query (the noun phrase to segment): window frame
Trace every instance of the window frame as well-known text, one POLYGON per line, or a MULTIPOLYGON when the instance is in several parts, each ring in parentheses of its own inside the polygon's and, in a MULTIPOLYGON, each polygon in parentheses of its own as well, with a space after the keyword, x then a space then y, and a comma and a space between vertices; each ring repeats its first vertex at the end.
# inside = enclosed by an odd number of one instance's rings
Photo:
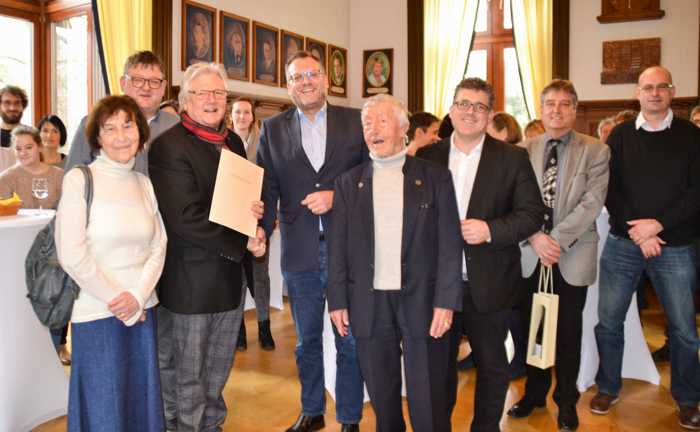
POLYGON ((474 33, 471 51, 480 50, 485 50, 487 53, 487 81, 492 85, 495 95, 493 110, 494 112, 503 111, 505 107, 505 74, 504 51, 507 48, 515 48, 514 42, 513 29, 503 29, 505 5, 501 11, 501 1, 493 0, 479 0, 488 4, 487 15, 487 27, 486 31, 474 33))
POLYGON ((41 10, 40 6, 31 4, 22 4, 23 9, 18 9, 9 5, 3 4, 9 2, 3 2, 0 6, 0 14, 11 17, 28 21, 33 24, 33 57, 32 61, 33 77, 32 83, 33 87, 32 92, 33 117, 37 122, 44 111, 43 106, 46 89, 45 82, 42 77, 40 72, 44 63, 43 52, 43 35, 44 27, 41 22, 41 10))
POLYGON ((87 63, 88 67, 88 98, 87 105, 88 111, 92 108, 93 78, 93 56, 95 39, 94 30, 94 22, 90 0, 50 0, 43 2, 35 0, 0 0, 0 14, 15 18, 26 20, 32 23, 34 32, 32 73, 33 93, 32 101, 33 107, 33 117, 36 123, 43 116, 52 112, 52 64, 51 25, 55 22, 63 20, 74 16, 87 15, 88 23, 87 63))

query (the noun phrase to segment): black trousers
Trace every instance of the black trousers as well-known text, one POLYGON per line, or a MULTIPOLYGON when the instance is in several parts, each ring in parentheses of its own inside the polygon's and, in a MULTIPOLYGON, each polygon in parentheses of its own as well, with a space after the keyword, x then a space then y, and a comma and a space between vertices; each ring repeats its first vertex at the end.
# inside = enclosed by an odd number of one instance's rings
POLYGON ((361 371, 366 383, 376 417, 376 431, 381 432, 398 432, 406 430, 402 410, 401 395, 402 381, 401 356, 403 351, 410 422, 414 431, 437 432, 451 431, 445 389, 447 382, 447 368, 449 348, 449 340, 447 335, 437 339, 430 337, 427 330, 424 336, 412 337, 408 334, 407 323, 411 316, 411 311, 403 309, 400 291, 382 291, 374 290, 374 323, 372 336, 367 338, 356 337, 356 345, 361 371))
MULTIPOLYGON (((553 398, 559 407, 575 405, 580 397, 576 384, 580 366, 580 359, 582 332, 582 315, 586 300, 587 286, 574 286, 567 283, 562 276, 559 267, 555 264, 552 270, 554 292, 559 295, 559 302, 556 344, 555 372, 557 380, 553 398)), ((552 376, 551 367, 545 370, 527 365, 527 378, 524 397, 531 402, 539 404, 544 402, 551 386, 552 376)), ((536 292, 538 287, 540 267, 539 265, 530 277, 522 280, 529 294, 536 292)), ((528 330, 532 305, 532 294, 523 303, 522 315, 525 319, 524 324, 528 330)))
POLYGON ((476 365, 476 385, 474 399, 474 416, 471 426, 471 432, 496 432, 500 431, 499 423, 502 416, 506 395, 509 384, 509 366, 504 345, 508 329, 508 319, 511 311, 507 310, 485 313, 478 312, 471 297, 469 283, 464 281, 464 293, 463 312, 455 315, 450 333, 450 350, 448 370, 449 381, 448 392, 449 413, 451 414, 456 401, 458 379, 456 366, 459 344, 462 332, 467 335, 471 346, 476 365))

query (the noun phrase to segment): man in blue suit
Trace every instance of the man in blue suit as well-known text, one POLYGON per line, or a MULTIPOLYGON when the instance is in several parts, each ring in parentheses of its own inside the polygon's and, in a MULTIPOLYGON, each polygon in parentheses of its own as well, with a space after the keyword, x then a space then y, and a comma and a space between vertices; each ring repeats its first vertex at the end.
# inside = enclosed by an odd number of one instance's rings
MULTIPOLYGON (((297 420, 286 432, 301 432, 318 430, 324 427, 325 397, 322 335, 326 297, 327 273, 327 251, 326 238, 331 231, 334 180, 341 174, 369 158, 363 136, 359 110, 329 105, 326 100, 328 81, 323 65, 308 52, 300 51, 289 58, 286 65, 287 88, 295 107, 266 120, 261 131, 257 160, 259 165, 265 169, 262 195, 266 207, 262 225, 268 236, 272 235, 275 219, 279 219, 282 244, 281 262, 282 272, 286 283, 297 334, 296 358, 301 386, 302 411, 297 420)), ((336 418, 342 425, 341 431, 358 431, 362 412, 363 386, 356 354, 355 341, 351 334, 342 338, 336 333, 337 364, 336 385, 336 418)))

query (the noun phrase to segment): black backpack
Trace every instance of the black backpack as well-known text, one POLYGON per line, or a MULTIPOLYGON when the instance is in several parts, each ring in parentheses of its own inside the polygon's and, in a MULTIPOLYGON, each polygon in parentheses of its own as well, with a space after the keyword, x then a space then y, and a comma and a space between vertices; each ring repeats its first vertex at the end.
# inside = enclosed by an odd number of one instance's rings
MULTIPOLYGON (((61 267, 58 261, 54 237, 55 227, 55 217, 38 233, 28 253, 25 261, 27 296, 40 322, 52 329, 60 329, 67 325, 70 320, 75 299, 79 296, 80 288, 61 267)), ((87 210, 86 227, 88 224, 93 195, 93 182, 91 170, 86 165, 75 166, 80 169, 85 177, 85 188, 84 195, 87 210)))

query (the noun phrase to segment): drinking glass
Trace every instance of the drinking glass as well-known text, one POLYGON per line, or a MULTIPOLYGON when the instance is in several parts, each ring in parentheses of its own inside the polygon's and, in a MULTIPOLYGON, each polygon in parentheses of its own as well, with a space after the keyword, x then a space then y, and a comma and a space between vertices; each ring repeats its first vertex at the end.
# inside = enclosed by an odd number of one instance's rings
POLYGON ((32 178, 32 191, 33 195, 40 203, 39 214, 43 214, 43 207, 42 209, 41 201, 47 198, 49 193, 48 188, 48 178, 32 178))

